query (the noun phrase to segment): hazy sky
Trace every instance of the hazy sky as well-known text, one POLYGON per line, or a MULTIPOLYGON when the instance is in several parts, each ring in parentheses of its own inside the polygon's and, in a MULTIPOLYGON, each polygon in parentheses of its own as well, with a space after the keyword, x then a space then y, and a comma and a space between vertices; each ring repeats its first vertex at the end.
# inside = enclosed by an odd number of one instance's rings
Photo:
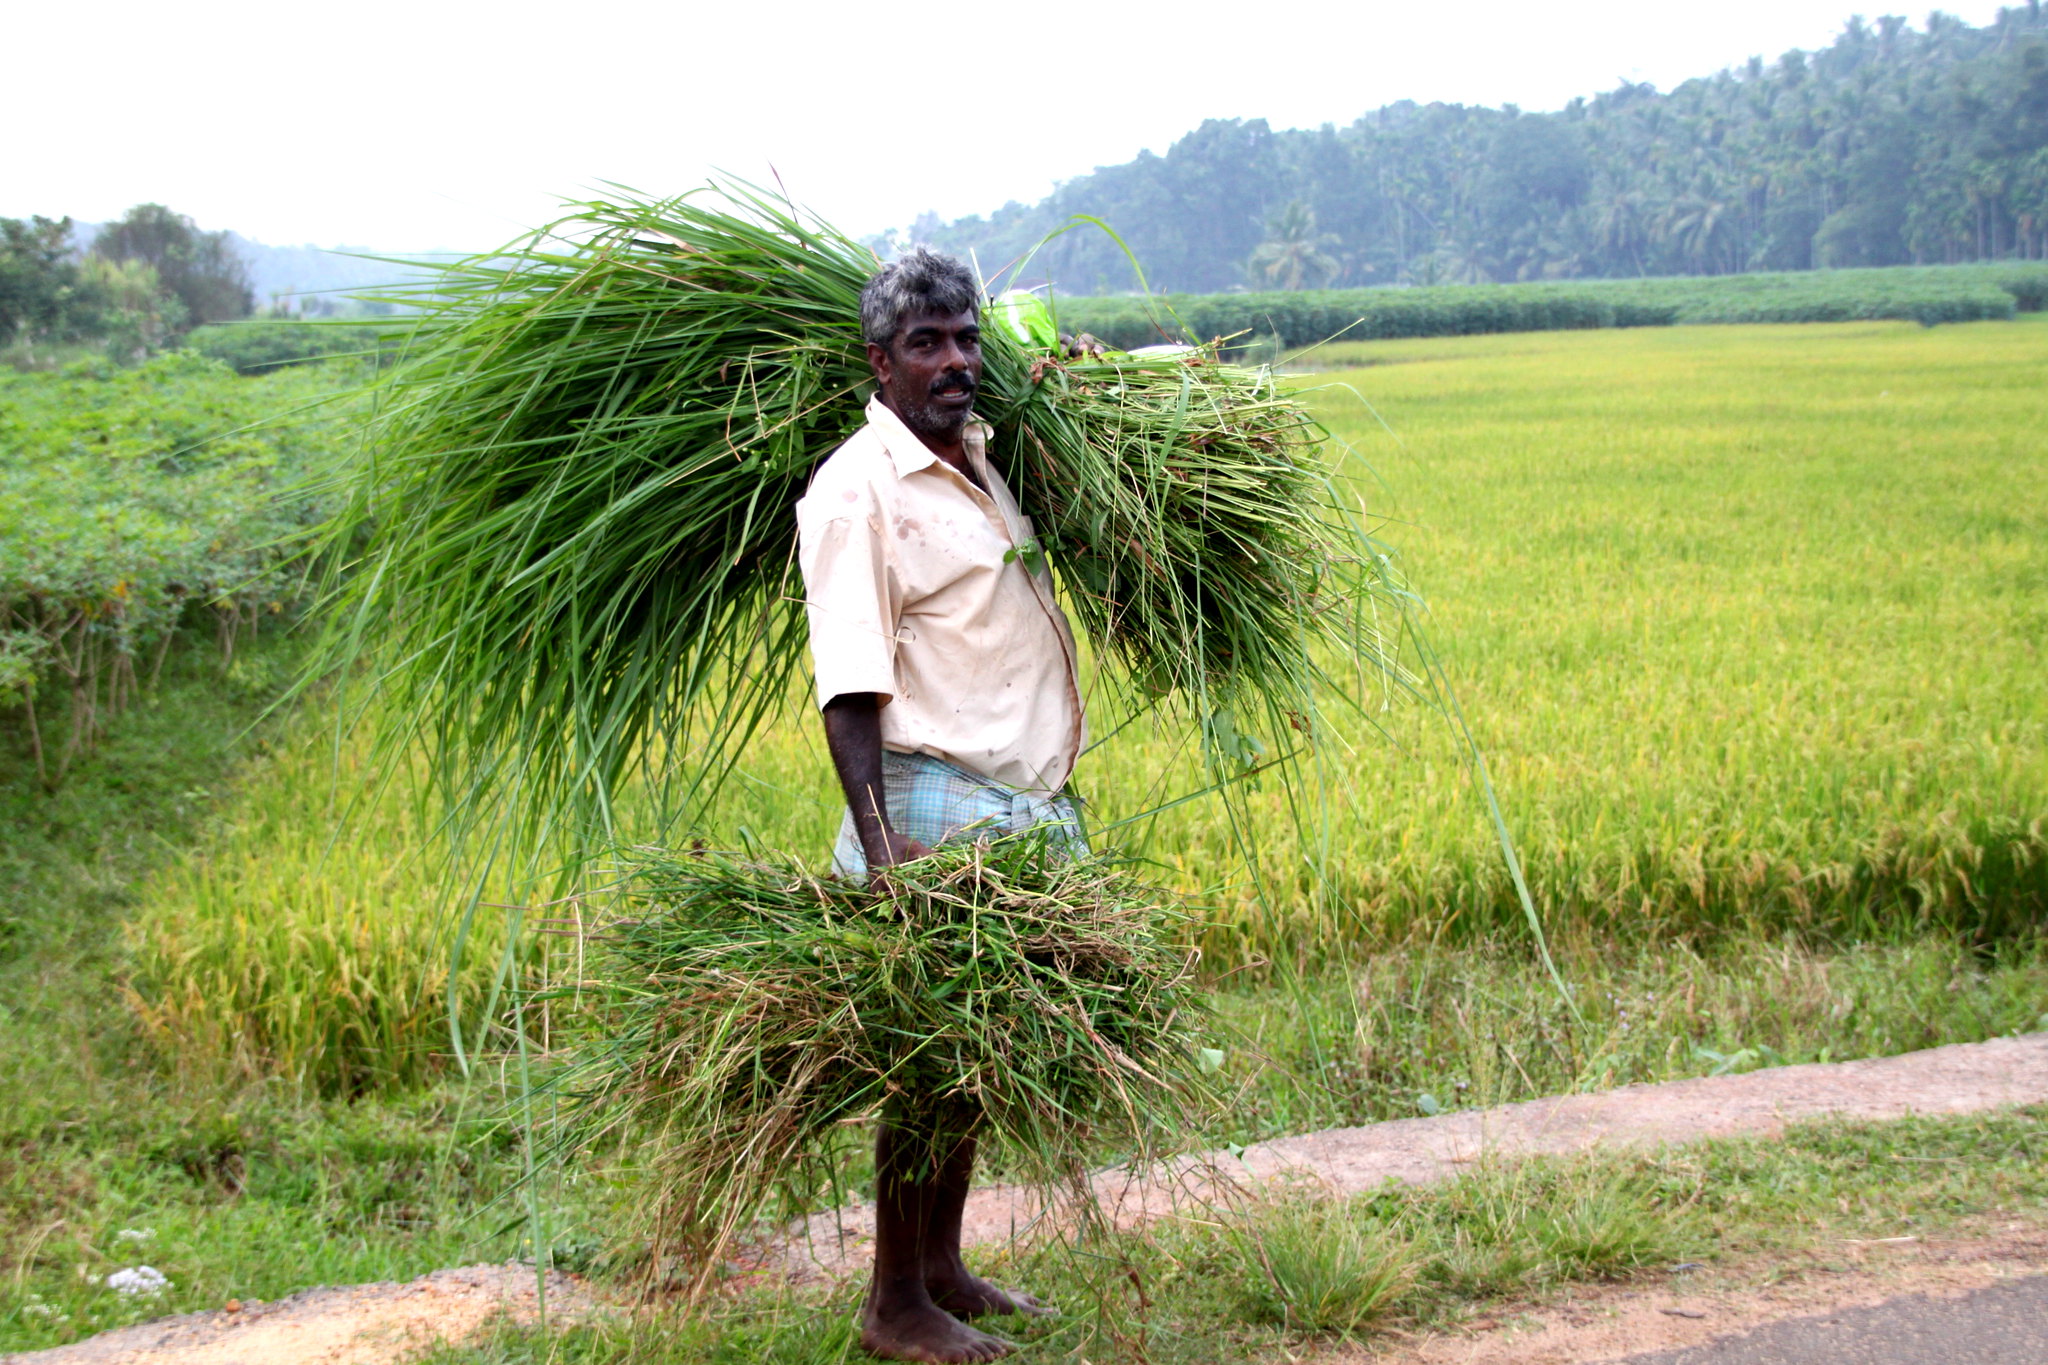
MULTIPOLYGON (((777 171, 793 196, 851 232, 873 232, 933 210, 948 218, 1042 197, 1057 181, 1167 145, 1206 117, 1264 117, 1277 127, 1341 123, 1395 99, 1553 107, 1631 79, 1666 87, 1747 59, 1826 44, 1852 12, 1853 0, 1722 0, 1710 5, 1581 0, 1234 4, 1064 0, 1024 5, 837 5, 558 0, 546 6, 370 1, 330 5, 109 0, 92 6, 26 5, 8 20, 10 136, 0 158, 0 216, 65 215, 97 222, 150 199, 269 243, 363 244, 389 250, 490 247, 549 217, 556 198, 611 179, 655 193, 682 190, 720 168, 760 180, 777 171)), ((1973 25, 1991 21, 1996 2, 1947 7, 1973 25)))

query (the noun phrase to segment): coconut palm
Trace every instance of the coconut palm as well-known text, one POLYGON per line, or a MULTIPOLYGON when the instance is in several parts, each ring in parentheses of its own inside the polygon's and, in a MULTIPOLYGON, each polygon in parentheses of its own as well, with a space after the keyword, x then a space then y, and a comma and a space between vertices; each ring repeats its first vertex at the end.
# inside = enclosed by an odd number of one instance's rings
POLYGON ((1341 263, 1326 251, 1340 244, 1336 235, 1317 232, 1313 210, 1300 201, 1293 201, 1267 222, 1268 237, 1251 254, 1248 268, 1254 283, 1274 285, 1290 291, 1332 283, 1341 269, 1341 263))

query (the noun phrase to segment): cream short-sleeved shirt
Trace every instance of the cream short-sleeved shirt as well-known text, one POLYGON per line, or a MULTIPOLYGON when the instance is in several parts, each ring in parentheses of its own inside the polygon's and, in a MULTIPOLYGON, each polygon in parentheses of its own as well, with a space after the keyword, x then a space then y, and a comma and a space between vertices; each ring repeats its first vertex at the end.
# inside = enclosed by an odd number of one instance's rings
POLYGON ((819 705, 848 693, 879 693, 882 743, 900 752, 925 752, 1023 791, 1053 793, 1065 786, 1086 737, 1072 636, 1042 563, 1027 568, 1033 531, 986 454, 987 429, 975 421, 967 426, 967 454, 982 488, 940 459, 877 397, 867 404, 868 423, 821 464, 796 509, 819 705))

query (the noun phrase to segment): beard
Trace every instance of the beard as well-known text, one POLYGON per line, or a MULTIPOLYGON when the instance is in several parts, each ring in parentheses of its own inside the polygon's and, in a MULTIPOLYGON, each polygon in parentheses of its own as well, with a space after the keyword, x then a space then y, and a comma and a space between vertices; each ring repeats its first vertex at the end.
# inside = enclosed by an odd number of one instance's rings
POLYGON ((916 400, 901 400, 898 405, 898 416, 913 433, 924 439, 950 444, 958 439, 971 412, 971 406, 960 408, 944 406, 934 400, 939 388, 964 388, 971 399, 978 391, 978 385, 972 377, 963 374, 949 376, 935 384, 932 396, 916 400))

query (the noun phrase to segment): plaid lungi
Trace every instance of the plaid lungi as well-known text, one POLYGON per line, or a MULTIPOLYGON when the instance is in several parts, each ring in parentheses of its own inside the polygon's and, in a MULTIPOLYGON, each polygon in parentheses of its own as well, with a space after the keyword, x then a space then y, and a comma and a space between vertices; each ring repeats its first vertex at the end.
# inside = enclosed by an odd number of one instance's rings
MULTIPOLYGON (((928 754, 885 751, 882 757, 884 802, 891 824, 898 833, 935 848, 943 844, 1007 836, 1038 828, 1077 856, 1088 852, 1084 831, 1073 799, 1066 795, 1048 797, 1017 790, 928 754)), ((864 879, 869 871, 850 808, 844 814, 833 854, 835 875, 849 879, 864 879)))

